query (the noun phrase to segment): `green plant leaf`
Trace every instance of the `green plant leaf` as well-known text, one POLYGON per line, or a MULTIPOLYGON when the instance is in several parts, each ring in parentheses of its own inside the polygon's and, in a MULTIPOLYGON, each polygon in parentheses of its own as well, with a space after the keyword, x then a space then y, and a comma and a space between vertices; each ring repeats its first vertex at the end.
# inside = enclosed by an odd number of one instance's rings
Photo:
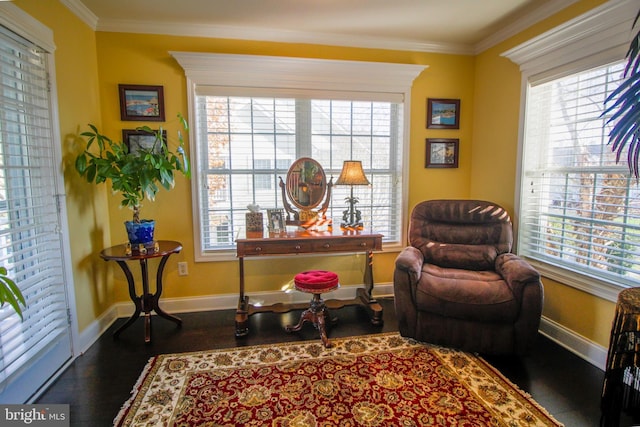
POLYGON ((170 170, 162 169, 160 171, 162 178, 161 183, 164 187, 166 189, 170 189, 173 187, 174 183, 174 179, 173 175, 170 170))
MULTIPOLYGON (((122 142, 115 142, 106 136, 100 133, 95 125, 89 124, 90 131, 84 132, 80 135, 88 139, 83 159, 76 158, 76 170, 90 182, 98 184, 109 181, 113 192, 122 193, 121 205, 136 209, 144 199, 154 200, 158 191, 162 187, 169 190, 175 185, 175 170, 182 173, 190 179, 189 169, 184 167, 178 159, 176 154, 169 149, 169 145, 162 136, 162 127, 156 131, 147 126, 141 126, 136 129, 155 135, 154 146, 150 149, 142 149, 133 153, 129 152, 127 145, 122 142), (97 143, 100 148, 99 153, 87 151, 92 143, 97 143)), ((179 145, 177 151, 186 163, 182 133, 178 132, 179 145)), ((185 129, 188 129, 186 121, 182 116, 178 115, 179 120, 185 129)))
POLYGON ((76 157, 75 166, 76 170, 82 175, 85 171, 87 167, 87 161, 86 156, 82 153, 76 157))
POLYGON ((86 174, 87 180, 88 182, 92 182, 96 179, 97 167, 95 164, 90 164, 86 169, 86 174))

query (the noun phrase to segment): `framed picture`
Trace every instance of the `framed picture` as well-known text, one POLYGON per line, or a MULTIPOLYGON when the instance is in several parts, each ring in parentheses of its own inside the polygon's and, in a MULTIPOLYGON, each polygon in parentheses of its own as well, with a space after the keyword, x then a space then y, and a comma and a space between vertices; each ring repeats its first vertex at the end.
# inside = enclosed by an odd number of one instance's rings
POLYGON ((165 121, 163 86, 131 85, 120 84, 119 89, 121 120, 126 121, 165 121))
POLYGON ((434 129, 459 129, 460 105, 460 99, 440 99, 428 98, 427 103, 427 128, 434 129))
POLYGON ((277 233, 281 232, 285 230, 285 226, 284 209, 267 209, 268 226, 269 232, 277 233))
MULTIPOLYGON (((123 141, 127 146, 130 153, 137 153, 140 149, 151 150, 153 147, 157 136, 153 133, 141 130, 122 129, 123 141)), ((162 148, 162 144, 157 144, 154 150, 154 153, 159 153, 162 148)), ((162 130, 162 137, 166 145, 167 139, 167 135, 166 130, 162 130)))
POLYGON ((426 160, 425 167, 430 168, 458 168, 459 149, 459 139, 426 139, 426 160))

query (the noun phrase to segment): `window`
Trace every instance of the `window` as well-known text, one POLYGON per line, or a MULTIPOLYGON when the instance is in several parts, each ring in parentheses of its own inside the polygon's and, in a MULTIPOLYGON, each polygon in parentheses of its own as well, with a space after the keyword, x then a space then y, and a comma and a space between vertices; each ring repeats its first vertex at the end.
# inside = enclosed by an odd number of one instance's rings
MULTIPOLYGON (((408 106, 412 80, 426 67, 413 65, 254 56, 171 52, 185 70, 190 99, 195 174, 196 204, 196 259, 212 259, 216 253, 233 250, 237 233, 244 225, 247 205, 256 203, 264 209, 282 207, 280 177, 284 180, 291 164, 299 157, 312 157, 323 166, 328 179, 338 177, 344 160, 361 160, 371 186, 354 188, 365 225, 384 235, 386 244, 403 242, 406 181, 402 167, 407 153, 408 115, 404 114, 408 106)), ((334 185, 328 215, 339 225, 350 188, 334 185)))
POLYGON ((527 107, 523 109, 522 151, 518 207, 518 251, 533 261, 544 275, 611 301, 616 301, 620 287, 637 285, 640 260, 639 244, 640 240, 640 188, 635 181, 630 180, 626 162, 616 163, 608 143, 607 117, 601 117, 605 98, 619 85, 622 74, 623 60, 633 34, 631 30, 638 5, 626 2, 608 2, 502 54, 520 66, 523 79, 523 98, 527 107))
MULTIPOLYGON (((312 157, 322 165, 328 180, 339 175, 344 160, 360 159, 372 186, 356 190, 364 222, 383 234, 387 241, 398 241, 400 237, 400 220, 393 207, 399 204, 401 169, 399 162, 402 147, 398 124, 402 122, 402 106, 396 103, 292 98, 274 98, 211 96, 197 96, 199 126, 197 140, 203 154, 198 165, 208 185, 202 187, 201 223, 205 250, 226 249, 233 246, 234 237, 244 224, 248 204, 254 203, 264 207, 282 207, 282 196, 278 178, 285 180, 289 166, 299 157, 312 157), (216 197, 223 193, 227 198, 216 197)), ((334 186, 331 203, 326 215, 338 224, 345 206, 341 203, 348 195, 349 188, 334 186)))
POLYGON ((619 85, 624 65, 623 61, 535 85, 528 90, 524 150, 520 223, 520 252, 526 256, 609 281, 630 286, 640 279, 640 189, 635 180, 629 177, 626 162, 617 164, 608 144, 607 117, 601 117, 605 98, 619 85))

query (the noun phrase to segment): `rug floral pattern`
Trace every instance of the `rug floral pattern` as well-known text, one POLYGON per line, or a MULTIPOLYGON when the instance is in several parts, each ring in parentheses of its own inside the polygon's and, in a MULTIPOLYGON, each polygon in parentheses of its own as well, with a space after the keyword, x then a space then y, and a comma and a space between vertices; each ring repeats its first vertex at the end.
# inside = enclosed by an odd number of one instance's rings
POLYGON ((561 425, 527 395, 514 386, 483 360, 471 354, 421 343, 390 333, 331 340, 335 346, 327 350, 318 342, 293 343, 157 356, 151 359, 134 390, 131 400, 126 403, 115 421, 117 426, 338 426, 342 427, 359 426, 477 426, 557 426, 561 425))

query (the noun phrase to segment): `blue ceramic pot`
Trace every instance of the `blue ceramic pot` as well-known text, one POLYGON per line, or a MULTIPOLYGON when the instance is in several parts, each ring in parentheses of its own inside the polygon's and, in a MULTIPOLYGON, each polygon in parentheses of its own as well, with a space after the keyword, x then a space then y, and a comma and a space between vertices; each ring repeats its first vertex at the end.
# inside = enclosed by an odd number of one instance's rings
POLYGON ((152 243, 154 240, 155 220, 141 220, 139 224, 132 221, 125 221, 125 225, 130 243, 133 245, 137 245, 141 244, 146 245, 152 243))

